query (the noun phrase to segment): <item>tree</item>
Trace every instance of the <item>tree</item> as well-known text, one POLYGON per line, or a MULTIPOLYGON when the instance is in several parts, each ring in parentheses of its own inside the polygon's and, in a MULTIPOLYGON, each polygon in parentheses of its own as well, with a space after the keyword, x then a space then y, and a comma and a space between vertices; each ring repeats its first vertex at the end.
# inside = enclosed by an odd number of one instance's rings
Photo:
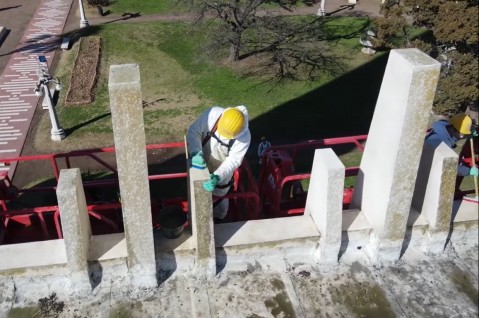
MULTIPOLYGON (((405 34, 406 41, 400 45, 417 47, 442 63, 441 72, 434 103, 434 109, 436 113, 447 115, 464 111, 468 104, 477 104, 479 95, 478 31, 479 25, 478 19, 479 7, 478 0, 404 0, 403 5, 396 1, 389 1, 385 7, 385 19, 390 18, 390 23, 378 24, 378 29, 383 29, 384 25, 388 25, 387 30, 391 30, 398 25, 399 20, 405 21, 409 19, 414 26, 425 28, 428 32, 416 39, 412 40, 405 34)), ((387 39, 390 47, 398 46, 387 39)))
POLYGON ((385 1, 381 8, 382 16, 374 19, 374 26, 372 31, 377 34, 372 39, 373 47, 378 50, 382 50, 389 49, 404 45, 410 45, 409 33, 408 30, 409 26, 404 13, 404 8, 397 1, 391 0, 389 1, 385 1))
POLYGON ((227 39, 230 45, 229 60, 232 61, 238 61, 240 58, 240 53, 242 42, 242 38, 245 31, 256 24, 257 18, 257 11, 259 7, 266 3, 273 3, 285 9, 290 10, 291 5, 295 4, 295 0, 216 0, 191 0, 190 2, 198 14, 198 19, 201 20, 210 13, 213 13, 215 17, 223 21, 225 26, 229 32, 227 39))
POLYGON ((345 70, 347 57, 338 57, 337 53, 332 52, 332 44, 342 38, 359 37, 357 26, 351 31, 345 25, 341 36, 334 35, 335 31, 324 27, 326 20, 322 17, 307 16, 303 17, 284 15, 275 10, 275 14, 260 10, 262 5, 273 3, 284 10, 290 10, 297 0, 222 0, 218 2, 214 0, 190 0, 193 5, 193 9, 198 13, 198 22, 212 20, 207 18, 218 18, 222 22, 218 24, 209 23, 218 27, 209 34, 210 40, 205 49, 210 57, 222 51, 223 46, 229 46, 227 62, 236 62, 254 56, 254 60, 251 64, 247 74, 256 75, 276 80, 288 79, 301 80, 313 80, 324 75, 335 75, 345 70))

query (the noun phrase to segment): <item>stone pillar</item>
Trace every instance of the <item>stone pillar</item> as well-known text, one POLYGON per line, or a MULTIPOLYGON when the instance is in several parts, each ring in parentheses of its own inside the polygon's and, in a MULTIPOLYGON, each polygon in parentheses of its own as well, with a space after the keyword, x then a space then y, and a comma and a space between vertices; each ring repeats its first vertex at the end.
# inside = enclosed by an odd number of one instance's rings
POLYGON ((210 192, 206 191, 203 187, 203 183, 209 179, 209 173, 207 169, 201 170, 194 168, 188 168, 188 196, 190 207, 190 224, 193 238, 196 243, 195 265, 198 276, 204 278, 216 275, 216 261, 214 235, 212 196, 210 192))
POLYGON ((391 50, 369 133, 368 139, 362 159, 353 197, 352 208, 360 208, 372 226, 374 231, 371 237, 371 243, 366 249, 373 262, 383 260, 395 260, 399 258, 411 205, 412 196, 429 116, 431 109, 440 70, 440 64, 430 57, 417 49, 391 50))
POLYGON ((435 144, 425 141, 412 202, 412 207, 425 217, 428 223, 428 241, 425 246, 427 252, 436 253, 441 253, 444 249, 447 238, 450 228, 451 217, 457 172, 458 159, 458 155, 444 143, 435 144))
POLYGON ((319 258, 320 262, 337 262, 341 243, 342 229, 342 207, 345 172, 345 167, 331 148, 326 149, 317 149, 315 153, 305 209, 305 214, 311 215, 320 233, 319 258))
POLYGON ((147 163, 145 133, 144 128, 139 66, 135 64, 111 65, 109 76, 109 90, 111 110, 120 192, 128 257, 128 266, 132 274, 145 277, 145 284, 149 285, 146 277, 154 278, 156 274, 156 269, 153 234, 147 163))
POLYGON ((91 234, 91 228, 81 176, 80 170, 76 168, 74 169, 63 169, 61 170, 56 192, 59 210, 66 253, 67 264, 70 274, 71 283, 75 286, 75 291, 87 290, 91 291, 91 287, 88 268, 88 261, 89 246, 91 234))

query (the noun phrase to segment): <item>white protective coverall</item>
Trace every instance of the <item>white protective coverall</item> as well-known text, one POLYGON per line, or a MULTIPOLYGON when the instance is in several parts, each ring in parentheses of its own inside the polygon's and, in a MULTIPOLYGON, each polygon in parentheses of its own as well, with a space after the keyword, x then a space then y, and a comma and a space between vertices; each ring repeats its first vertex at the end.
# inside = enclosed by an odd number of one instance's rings
MULTIPOLYGON (((215 106, 202 113, 199 118, 190 125, 187 135, 187 141, 189 156, 202 150, 207 167, 212 174, 218 175, 220 179, 218 183, 219 186, 228 184, 231 180, 234 172, 241 164, 250 144, 251 138, 250 132, 248 126, 248 113, 245 105, 235 107, 243 113, 245 123, 242 131, 238 134, 229 151, 228 148, 220 143, 212 136, 203 148, 201 144, 225 110, 225 108, 215 106)), ((214 217, 222 219, 226 216, 229 205, 228 199, 222 199, 213 209, 214 217)), ((213 195, 219 197, 226 195, 231 187, 223 188, 214 188, 213 195)), ((224 144, 228 145, 230 140, 222 136, 216 130, 215 134, 224 144)))

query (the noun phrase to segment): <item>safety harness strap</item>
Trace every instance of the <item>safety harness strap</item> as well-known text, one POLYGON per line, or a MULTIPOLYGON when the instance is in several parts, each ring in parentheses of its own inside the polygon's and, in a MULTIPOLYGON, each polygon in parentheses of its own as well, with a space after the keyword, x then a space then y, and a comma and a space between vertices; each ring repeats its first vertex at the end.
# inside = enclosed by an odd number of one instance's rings
POLYGON ((228 188, 228 187, 232 186, 234 182, 233 178, 226 184, 220 185, 216 185, 215 188, 222 189, 228 188))
POLYGON ((210 132, 208 132, 206 136, 203 140, 202 142, 202 146, 203 148, 206 144, 211 138, 212 137, 217 140, 217 142, 221 144, 222 146, 227 147, 228 151, 228 154, 226 155, 229 155, 229 152, 236 139, 230 139, 228 144, 227 144, 220 140, 220 138, 216 136, 215 132, 216 132, 219 120, 221 119, 221 114, 219 117, 212 128, 210 132))
POLYGON ((229 144, 227 144, 220 140, 220 138, 215 135, 217 134, 212 133, 211 137, 212 137, 217 140, 217 142, 221 144, 222 146, 227 147, 228 151, 228 155, 229 153, 229 152, 236 139, 230 139, 228 143, 229 144))
POLYGON ((202 143, 202 147, 204 147, 208 141, 209 141, 212 135, 217 129, 218 123, 221 117, 221 114, 219 117, 212 128, 210 132, 208 132, 206 136, 203 140, 202 143))
MULTIPOLYGON (((212 137, 216 139, 221 145, 227 147, 228 151, 228 155, 232 146, 235 141, 235 139, 230 139, 228 144, 227 144, 223 142, 217 137, 215 133, 217 129, 218 123, 221 117, 221 114, 219 117, 212 128, 210 132, 208 132, 206 136, 203 140, 202 142, 202 146, 203 148, 206 144, 211 138, 212 137)), ((221 185, 216 185, 215 188, 222 189, 228 188, 228 187, 232 186, 234 182, 233 177, 227 184, 221 185)), ((214 202, 217 204, 216 205, 222 200, 218 200, 220 201, 214 202)))

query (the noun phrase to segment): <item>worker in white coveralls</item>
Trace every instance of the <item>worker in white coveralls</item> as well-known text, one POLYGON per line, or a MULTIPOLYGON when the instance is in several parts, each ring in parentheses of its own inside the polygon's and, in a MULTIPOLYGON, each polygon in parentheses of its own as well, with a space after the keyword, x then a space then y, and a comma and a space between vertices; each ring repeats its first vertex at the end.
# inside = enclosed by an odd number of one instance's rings
POLYGON ((262 164, 262 158, 264 154, 267 150, 271 148, 271 143, 266 139, 267 138, 263 136, 262 135, 260 144, 258 146, 257 155, 258 153, 259 160, 259 164, 262 164))
POLYGON ((250 132, 248 126, 248 113, 245 105, 235 107, 223 108, 215 106, 202 113, 200 117, 191 124, 188 130, 187 137, 188 152, 192 160, 192 166, 201 169, 208 168, 210 173, 210 180, 205 182, 203 186, 207 191, 212 192, 215 197, 213 212, 214 217, 222 219, 226 216, 229 205, 228 199, 223 198, 228 192, 233 182, 233 173, 241 164, 250 144, 251 138, 250 132))

